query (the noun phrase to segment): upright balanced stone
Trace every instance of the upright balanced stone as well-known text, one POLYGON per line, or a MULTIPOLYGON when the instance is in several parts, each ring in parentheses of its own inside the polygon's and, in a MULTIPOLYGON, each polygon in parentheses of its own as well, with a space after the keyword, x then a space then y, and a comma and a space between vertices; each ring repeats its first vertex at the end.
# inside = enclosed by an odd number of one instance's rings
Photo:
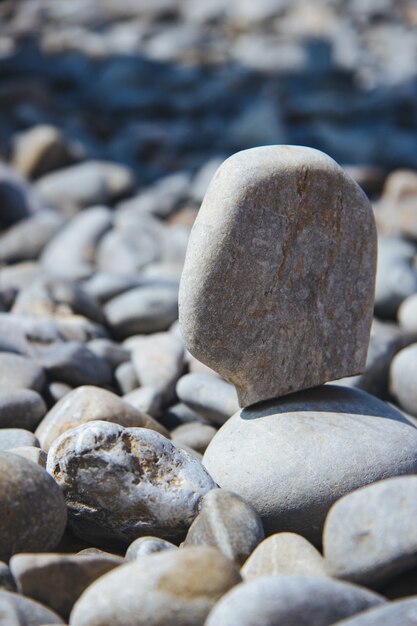
POLYGON ((192 354, 236 386, 242 406, 359 373, 364 369, 372 317, 376 258, 376 233, 371 206, 361 189, 330 157, 314 149, 297 146, 266 146, 239 152, 223 162, 212 180, 192 231, 180 286, 179 319, 186 346, 192 354))

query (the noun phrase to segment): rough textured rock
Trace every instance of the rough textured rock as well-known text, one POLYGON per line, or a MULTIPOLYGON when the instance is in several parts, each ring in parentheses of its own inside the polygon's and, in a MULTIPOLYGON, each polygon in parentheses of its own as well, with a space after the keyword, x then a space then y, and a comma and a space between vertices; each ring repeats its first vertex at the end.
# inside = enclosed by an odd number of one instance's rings
POLYGON ((262 576, 269 576, 277 574, 287 574, 309 576, 325 576, 324 559, 318 550, 303 537, 294 533, 279 533, 266 538, 258 545, 246 561, 241 569, 241 574, 245 581, 262 576))
POLYGON ((76 535, 95 544, 108 543, 123 545, 131 543, 135 538, 146 535, 153 535, 173 541, 182 538, 196 515, 199 501, 215 484, 199 462, 189 454, 175 447, 169 440, 152 430, 141 428, 124 428, 114 423, 97 421, 79 426, 64 434, 54 442, 48 454, 47 469, 62 488, 68 507, 70 527, 76 535))
POLYGON ((63 535, 67 518, 67 512, 63 496, 59 488, 51 477, 45 471, 30 461, 19 456, 8 452, 0 452, 0 509, 3 513, 0 517, 0 560, 7 560, 15 553, 26 551, 45 551, 54 549, 63 535))
POLYGON ((417 598, 410 598, 405 600, 391 603, 380 607, 374 608, 358 614, 353 617, 337 622, 337 626, 394 626, 398 625, 405 626, 417 626, 417 598))
POLYGON ((70 626, 150 626, 203 626, 205 618, 216 601, 227 591, 240 582, 241 578, 234 564, 212 548, 194 547, 149 556, 138 562, 126 565, 108 574, 92 585, 81 597, 75 606, 70 619, 70 626))
POLYGON ((37 428, 36 433, 43 449, 48 451, 54 440, 64 432, 83 423, 100 420, 114 422, 123 426, 150 428, 168 436, 167 431, 155 420, 124 402, 116 394, 101 388, 87 385, 78 388, 68 393, 52 407, 37 428))
POLYGON ((177 384, 176 390, 179 399, 192 409, 204 417, 217 423, 222 424, 232 415, 239 410, 239 405, 236 391, 232 385, 214 376, 206 374, 197 374, 193 373, 181 377, 177 384))
POLYGON ((204 456, 203 464, 220 487, 235 492, 251 503, 260 515, 267 533, 290 531, 303 535, 314 543, 320 543, 323 524, 328 510, 335 500, 355 489, 385 477, 417 472, 417 432, 403 416, 388 405, 362 391, 327 385, 241 411, 232 417, 218 432, 209 445, 204 456))
POLYGON ((327 572, 332 576, 371 586, 377 586, 398 574, 417 565, 417 529, 415 521, 417 514, 417 476, 404 476, 381 481, 353 492, 336 502, 330 510, 325 523, 323 538, 327 572))
POLYGON ((281 623, 287 626, 328 626, 346 617, 384 603, 382 597, 363 588, 325 578, 277 575, 269 577, 264 577, 239 585, 220 600, 211 612, 204 626, 253 626, 276 626, 281 623))
POLYGON ((202 500, 199 514, 193 522, 187 534, 184 545, 205 545, 215 547, 228 558, 234 561, 239 565, 243 564, 248 557, 265 536, 261 520, 252 506, 235 494, 217 488, 206 494, 202 500))
POLYGON ((415 383, 417 372, 417 342, 398 352, 392 361, 389 374, 389 385, 391 393, 397 400, 400 406, 415 417, 417 416, 417 387, 415 383))
POLYGON ((37 392, 29 389, 12 389, 0 391, 0 428, 22 428, 32 430, 36 427, 47 412, 47 408, 43 399, 37 392))
POLYGON ((16 428, 2 428, 0 431, 0 450, 4 451, 23 446, 30 446, 39 447, 39 442, 37 438, 31 432, 24 429, 16 428))
POLYGON ((10 560, 10 568, 16 582, 18 591, 25 596, 34 599, 53 610, 67 620, 73 606, 85 589, 98 578, 123 563, 122 559, 116 557, 100 556, 84 556, 57 554, 17 554, 10 560))
POLYGON ((0 353, 0 390, 4 391, 8 391, 12 389, 19 389, 26 388, 41 392, 46 381, 44 372, 42 368, 36 364, 33 360, 17 354, 3 353, 0 353))
POLYGON ((177 546, 165 540, 156 537, 152 537, 141 537, 133 541, 128 548, 125 555, 125 559, 128 561, 135 561, 151 554, 167 550, 177 549, 177 546))
POLYGON ((2 590, 0 590, 0 626, 41 626, 50 625, 54 626, 65 623, 57 614, 38 603, 19 594, 2 590))
POLYGON ((217 431, 214 427, 200 422, 195 421, 180 425, 171 432, 171 437, 174 444, 181 446, 185 445, 187 446, 202 454, 203 454, 212 439, 217 431))
POLYGON ((212 180, 192 231, 180 287, 180 322, 185 344, 192 354, 236 386, 242 406, 317 385, 330 380, 359 373, 364 369, 372 315, 376 256, 376 233, 371 207, 362 190, 332 159, 317 150, 293 146, 267 146, 237 153, 224 162, 212 180))

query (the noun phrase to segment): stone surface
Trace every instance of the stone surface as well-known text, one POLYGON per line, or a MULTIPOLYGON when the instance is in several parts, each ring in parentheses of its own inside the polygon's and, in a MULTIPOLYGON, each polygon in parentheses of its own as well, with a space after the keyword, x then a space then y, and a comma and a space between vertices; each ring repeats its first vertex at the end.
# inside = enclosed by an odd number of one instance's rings
POLYGON ((31 432, 24 429, 16 428, 2 428, 0 431, 0 450, 5 451, 9 450, 13 448, 24 446, 30 446, 39 447, 39 442, 37 438, 31 432))
POLYGON ((167 551, 146 557, 138 562, 126 565, 100 579, 85 592, 75 606, 70 619, 70 626, 150 626, 203 626, 207 614, 218 599, 241 580, 237 569, 232 562, 212 548, 196 547, 173 551, 167 551))
POLYGON ((235 494, 219 489, 215 489, 205 495, 201 502, 199 514, 190 526, 184 545, 205 545, 215 547, 229 559, 235 561, 238 565, 242 565, 248 557, 265 536, 261 520, 251 505, 235 494))
POLYGON ((67 620, 73 606, 85 589, 89 586, 98 578, 123 563, 122 559, 116 557, 100 556, 85 556, 81 559, 78 555, 48 554, 22 554, 14 555, 10 562, 10 568, 16 582, 18 591, 25 596, 33 599, 50 608, 67 620))
POLYGON ((398 310, 397 315, 399 325, 404 331, 415 334, 417 335, 417 293, 406 297, 402 302, 398 310))
POLYGON ((40 210, 25 219, 20 221, 13 225, 0 235, 0 260, 9 263, 36 259, 49 241, 58 231, 62 226, 64 222, 63 217, 53 211, 47 210, 40 210))
POLYGON ((0 626, 44 626, 49 625, 56 626, 65 623, 57 614, 46 607, 34 601, 19 594, 7 591, 0 590, 0 626))
POLYGON ((417 342, 398 352, 392 361, 389 374, 389 384, 390 392, 398 402, 400 406, 412 415, 417 417, 417 388, 415 382, 417 371, 417 342))
POLYGON ((268 537, 259 544, 245 562, 240 572, 245 581, 264 576, 269 576, 279 574, 286 574, 308 576, 325 576, 324 559, 318 550, 303 537, 294 533, 279 533, 268 537))
POLYGON ((287 626, 329 626, 346 617, 384 603, 384 599, 380 596, 360 587, 325 578, 277 575, 276 576, 264 577, 239 585, 220 600, 211 612, 204 626, 253 626, 276 626, 281 623, 287 626))
POLYGON ((0 390, 7 391, 14 389, 20 389, 24 388, 41 392, 46 381, 43 369, 32 360, 20 355, 2 352, 0 355, 0 390))
POLYGON ((101 388, 86 385, 78 388, 68 393, 53 406, 39 425, 36 431, 36 435, 39 439, 42 448, 47 452, 54 440, 66 431, 87 422, 100 420, 114 422, 127 427, 141 427, 153 429, 163 434, 168 434, 166 430, 155 420, 124 402, 116 394, 101 388))
POLYGON ((176 545, 157 537, 148 537, 141 537, 133 541, 129 546, 124 557, 128 561, 134 561, 139 560, 148 555, 168 550, 178 549, 176 545))
POLYGON ((136 373, 132 363, 129 361, 119 365, 116 369, 114 373, 115 378, 118 384, 119 389, 122 394, 127 394, 137 389, 139 385, 139 381, 137 379, 136 373))
POLYGON ((371 586, 378 586, 398 574, 417 565, 417 530, 415 522, 417 513, 417 476, 404 476, 381 481, 353 492, 336 502, 330 510, 325 523, 323 538, 327 572, 332 576, 371 586))
POLYGON ((392 237, 378 236, 378 259, 375 292, 375 312, 381 319, 395 319, 400 304, 407 297, 417 292, 417 274, 413 266, 413 259, 417 251, 415 244, 399 237, 392 237))
POLYGON ((22 428, 30 430, 34 429, 47 412, 47 408, 41 395, 34 391, 29 389, 12 389, 0 391, 0 428, 22 428))
POLYGON ((405 626, 417 626, 417 598, 410 598, 405 600, 391 603, 380 607, 374 608, 358 614, 353 617, 337 622, 337 626, 394 626, 398 625, 405 626))
POLYGON ((63 496, 59 488, 51 477, 42 469, 26 459, 8 452, 0 452, 0 509, 3 513, 0 517, 0 560, 8 560, 13 554, 24 551, 47 551, 55 548, 63 535, 67 518, 67 512, 63 496))
POLYGON ((143 386, 132 390, 123 396, 123 401, 126 402, 135 408, 153 417, 157 417, 159 415, 163 399, 160 391, 159 390, 149 386, 143 386))
POLYGON ((44 469, 46 467, 46 463, 47 457, 46 453, 41 449, 32 445, 13 447, 9 451, 30 461, 35 463, 44 469))
POLYGON ((289 531, 303 535, 314 543, 320 543, 323 524, 328 510, 335 500, 355 489, 386 477, 417 472, 417 432, 403 416, 388 405, 362 391, 327 385, 311 390, 297 393, 287 398, 258 405, 252 409, 242 410, 231 418, 218 432, 209 445, 204 456, 203 464, 220 487, 237 493, 254 506, 263 521, 266 533, 289 531))
MULTIPOLYGON (((16 591, 16 587, 15 582, 8 566, 6 563, 0 561, 0 591, 4 590, 7 591, 16 591)), ((1 611, 0 616, 1 618, 1 611)))
POLYGON ((143 428, 125 428, 114 423, 98 421, 82 425, 65 433, 53 443, 48 455, 47 468, 62 489, 68 506, 70 527, 76 535, 95 544, 127 545, 137 537, 151 535, 175 541, 182 538, 196 515, 199 501, 215 484, 199 462, 189 454, 177 448, 167 439, 154 431, 143 428))
POLYGON ((181 377, 176 388, 177 394, 180 400, 192 409, 206 418, 218 424, 222 424, 232 415, 239 410, 239 405, 236 391, 232 385, 216 377, 205 374, 197 374, 193 373, 181 377))
POLYGON ((212 439, 217 431, 214 427, 200 422, 191 422, 178 426, 171 433, 172 442, 180 446, 185 445, 203 454, 212 439))
POLYGON ((192 354, 236 386, 241 406, 283 395, 345 376, 359 373, 364 369, 372 316, 376 253, 376 232, 371 207, 362 190, 332 159, 317 150, 293 146, 267 146, 237 153, 223 163, 212 180, 192 231, 180 287, 180 324, 186 346, 192 354))

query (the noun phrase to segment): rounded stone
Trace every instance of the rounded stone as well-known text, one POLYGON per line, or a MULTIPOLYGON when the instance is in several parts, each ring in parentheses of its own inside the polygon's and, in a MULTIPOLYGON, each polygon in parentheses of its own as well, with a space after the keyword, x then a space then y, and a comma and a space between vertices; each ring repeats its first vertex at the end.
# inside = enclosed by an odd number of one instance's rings
POLYGON ((343 377, 359 373, 365 368, 367 347, 372 319, 376 261, 376 230, 371 206, 364 193, 336 162, 320 151, 300 146, 259 146, 234 154, 221 165, 211 182, 192 230, 180 286, 179 303, 179 318, 185 345, 193 355, 236 386, 241 407, 343 377))
POLYGON ((279 625, 292 626, 329 626, 346 617, 384 603, 384 598, 361 587, 325 578, 277 575, 276 576, 264 577, 239 585, 221 599, 210 613, 204 626, 253 626, 275 626, 279 625))
POLYGON ((198 511, 197 507, 202 496, 216 486, 199 461, 186 452, 177 448, 167 439, 154 431, 143 428, 125 428, 115 423, 98 421, 81 425, 61 435, 53 444, 48 453, 47 469, 63 490, 69 513, 69 526, 76 535, 95 544, 127 545, 139 536, 154 535, 165 539, 177 541, 183 537, 198 511))
POLYGON ((318 550, 303 537, 294 533, 279 533, 266 538, 258 545, 246 561, 241 569, 241 574, 245 581, 262 576, 269 576, 277 574, 286 574, 308 576, 325 576, 324 559, 318 550))
POLYGON ((416 597, 394 602, 369 610, 337 623, 337 626, 417 626, 417 599, 416 597))
POLYGON ((32 430, 36 427, 47 412, 47 407, 41 395, 30 389, 12 389, 8 390, 0 391, 0 428, 20 428, 32 430))
POLYGON ((407 332, 415 334, 417 333, 417 293, 406 297, 402 302, 399 308, 397 313, 398 323, 401 329, 407 332))
POLYGON ((203 454, 212 439, 217 431, 215 427, 196 421, 180 425, 171 432, 171 437, 174 444, 181 446, 185 445, 203 454))
POLYGON ((417 374, 417 342, 397 352, 392 361, 389 374, 389 383, 390 391, 397 400, 400 406, 412 415, 417 417, 417 387, 415 383, 417 374))
POLYGON ((71 391, 55 404, 38 426, 36 434, 44 450, 48 451, 53 442, 64 432, 81 424, 93 421, 105 421, 114 422, 126 427, 141 427, 156 430, 162 434, 168 434, 166 430, 155 420, 122 400, 119 396, 107 390, 88 385, 77 388, 71 391))
POLYGON ((20 355, 2 352, 0 355, 0 390, 3 391, 26 388, 41 392, 46 382, 45 374, 42 368, 31 359, 20 355))
POLYGON ((324 528, 323 540, 327 571, 332 576, 375 587, 387 582, 395 576, 413 567, 417 567, 417 476, 403 476, 380 481, 348 494, 336 502, 329 511, 324 528))
POLYGON ((42 469, 32 462, 17 455, 7 452, 0 452, 0 509, 3 513, 0 517, 0 560, 7 561, 14 554, 19 552, 46 551, 54 549, 58 544, 64 532, 67 519, 67 512, 65 502, 59 487, 51 477, 42 469))
POLYGON ((46 466, 47 455, 43 450, 37 447, 30 445, 24 445, 26 446, 21 446, 10 449, 12 453, 22 457, 38 465, 43 468, 47 467, 46 466))
POLYGON ((264 532, 261 520, 252 506, 235 494, 220 489, 216 489, 207 493, 201 501, 200 512, 191 525, 183 545, 205 545, 215 547, 227 557, 241 566, 264 537, 264 532))
POLYGON ((252 505, 261 517, 266 533, 289 531, 303 535, 315 544, 320 544, 325 517, 331 505, 339 498, 353 490, 386 477, 417 472, 417 430, 398 412, 385 403, 360 390, 327 385, 240 411, 227 421, 211 441, 204 455, 203 464, 220 487, 237 493, 252 505))
POLYGON ((133 541, 128 548, 125 555, 125 559, 128 561, 135 561, 152 554, 167 550, 177 549, 176 545, 157 537, 141 537, 133 541))
POLYGON ((39 441, 31 432, 24 429, 16 428, 2 428, 0 431, 0 451, 6 451, 15 448, 25 446, 39 447, 39 441))
POLYGON ((140 626, 203 626, 206 616, 219 598, 242 580, 235 565, 214 549, 205 547, 195 547, 166 551, 146 557, 137 562, 126 565, 104 576, 86 590, 73 609, 70 620, 70 626, 140 626))
POLYGON ((190 373, 180 378, 177 384, 176 391, 180 400, 192 409, 204 417, 218 424, 222 424, 232 415, 239 410, 239 405, 236 391, 233 386, 217 377, 208 374, 194 373, 190 373))
POLYGON ((0 622, 1 626, 44 626, 48 625, 55 626, 65 623, 57 614, 41 604, 23 596, 20 594, 3 590, 0 590, 0 622))

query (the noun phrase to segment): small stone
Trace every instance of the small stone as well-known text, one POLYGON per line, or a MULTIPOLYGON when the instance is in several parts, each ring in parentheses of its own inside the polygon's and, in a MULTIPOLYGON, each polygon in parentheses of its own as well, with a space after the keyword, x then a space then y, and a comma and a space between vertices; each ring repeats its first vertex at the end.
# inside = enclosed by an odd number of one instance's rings
POLYGON ((151 417, 141 412, 122 400, 119 396, 107 390, 91 386, 82 386, 70 392, 54 405, 39 425, 35 432, 44 450, 48 451, 53 442, 63 433, 81 424, 97 420, 113 422, 128 427, 138 427, 149 428, 165 434, 166 430, 151 417))
POLYGON ((10 568, 17 585, 18 592, 37 601, 48 607, 67 620, 73 606, 85 589, 91 585, 96 579, 123 563, 122 559, 99 556, 86 556, 80 559, 78 555, 51 554, 17 554, 10 560, 10 568))
POLYGON ((405 626, 416 626, 417 622, 417 598, 410 598, 405 600, 391 603, 365 611, 345 620, 337 622, 337 626, 394 626, 398 625, 405 626))
POLYGON ((215 484, 199 462, 187 453, 177 448, 167 439, 154 431, 144 428, 126 428, 110 422, 97 421, 79 426, 65 433, 54 442, 48 454, 47 469, 63 490, 69 513, 69 526, 77 536, 97 544, 127 545, 139 536, 154 535, 165 539, 177 541, 182 538, 196 515, 199 501, 215 484))
POLYGON ((207 493, 202 500, 199 514, 190 526, 184 545, 205 545, 215 547, 225 556, 239 565, 243 564, 256 547, 264 539, 264 532, 261 520, 252 506, 235 494, 219 489, 207 493))
POLYGON ((348 580, 369 586, 377 586, 405 570, 417 565, 417 530, 415 522, 417 511, 417 476, 402 476, 381 481, 350 493, 336 502, 330 510, 325 523, 323 539, 327 570, 331 576, 348 580))
POLYGON ((0 391, 6 391, 20 389, 31 389, 35 391, 41 392, 46 382, 45 374, 42 368, 31 359, 16 354, 4 353, 0 353, 0 391))
POLYGON ((190 423, 183 424, 175 428, 171 433, 172 442, 176 445, 182 446, 184 445, 189 447, 202 454, 204 453, 207 447, 217 431, 213 426, 207 425, 200 422, 188 422, 190 423))
POLYGON ((268 537, 258 545, 246 561, 241 569, 241 575, 245 581, 264 576, 271 576, 277 574, 312 576, 325 576, 324 559, 318 550, 303 537, 294 533, 279 533, 268 537))
POLYGON ((0 451, 5 451, 10 450, 13 448, 24 446, 30 446, 39 447, 39 442, 33 433, 24 429, 16 428, 2 428, 0 431, 0 451))
POLYGON ((262 577, 239 585, 220 600, 211 611, 204 626, 253 626, 274 626, 281 624, 288 626, 299 626, 303 624, 314 624, 314 626, 328 626, 354 614, 384 604, 384 598, 361 587, 325 578, 297 576, 276 575, 268 577, 262 577))
POLYGON ((197 358, 236 386, 241 406, 280 396, 339 378, 360 373, 364 368, 372 318, 376 259, 376 231, 371 207, 363 191, 334 161, 320 151, 298 146, 265 146, 237 153, 225 161, 212 180, 191 233, 180 289, 180 324, 186 348, 197 358))
POLYGON ((410 333, 417 334, 417 293, 409 296, 403 300, 399 308, 397 313, 398 323, 401 329, 405 331, 410 333))
POLYGON ((126 167, 118 164, 101 161, 87 161, 83 163, 76 164, 42 176, 35 184, 35 188, 45 203, 61 208, 69 213, 96 204, 109 202, 126 193, 133 187, 133 173, 126 167))
POLYGON ((64 383, 55 381, 48 384, 47 387, 49 396, 54 404, 60 400, 66 395, 73 389, 71 386, 64 383))
POLYGON ((12 447, 9 451, 30 461, 36 464, 45 469, 46 465, 47 456, 45 452, 38 447, 31 445, 12 447))
POLYGON ((107 361, 112 369, 114 369, 122 363, 130 361, 130 352, 118 344, 106 338, 98 338, 88 342, 88 349, 101 358, 107 361))
POLYGON ((140 537, 132 542, 126 551, 125 558, 128 561, 134 561, 139 560, 145 556, 167 550, 177 549, 177 546, 172 543, 157 537, 140 537))
POLYGON ((135 370, 131 361, 129 361, 119 365, 114 372, 114 376, 118 384, 120 391, 124 394, 128 394, 136 390, 139 386, 139 382, 137 378, 135 370))
POLYGON ((159 416, 163 400, 161 392, 159 390, 149 386, 143 386, 132 390, 123 396, 123 401, 126 402, 135 408, 155 418, 159 416))
POLYGON ((2 227, 7 227, 19 221, 28 217, 33 213, 35 206, 33 199, 23 179, 15 171, 1 163, 0 166, 0 204, 1 208, 0 215, 0 223, 2 227))
POLYGON ((136 340, 132 355, 132 362, 140 385, 150 386, 160 391, 165 401, 169 402, 175 399, 175 386, 184 368, 184 349, 181 341, 169 332, 164 333, 156 333, 136 340))
POLYGON ((219 598, 241 580, 238 570, 232 562, 212 548, 202 547, 193 547, 180 550, 170 550, 148 556, 136 562, 127 564, 101 578, 87 589, 74 607, 70 620, 70 626, 150 626, 202 626, 208 613, 219 598))
POLYGON ((416 418, 417 416, 417 388, 415 382, 417 374, 417 343, 415 343, 399 351, 393 359, 391 364, 389 376, 389 386, 391 394, 396 398, 400 406, 416 418))
POLYGON ((123 339, 134 334, 153 333, 167 330, 172 323, 176 320, 178 315, 177 290, 175 286, 164 286, 147 287, 143 286, 130 290, 110 300, 105 306, 105 313, 112 332, 116 338, 123 339))
POLYGON ((30 389, 12 389, 0 391, 0 428, 21 428, 29 430, 34 430, 46 413, 47 409, 46 405, 41 395, 30 389))
POLYGON ((240 411, 227 421, 211 441, 204 455, 203 464, 218 485, 241 496, 252 505, 261 517, 266 533, 293 532, 300 534, 317 546, 321 543, 322 530, 326 515, 331 505, 339 498, 353 490, 381 479, 417 471, 417 430, 398 412, 385 403, 359 390, 326 385, 240 411))
POLYGON ((192 422, 198 422, 204 424, 210 425, 212 424, 211 420, 205 418, 185 404, 180 402, 170 407, 164 412, 163 417, 164 423, 167 423, 169 429, 174 429, 180 425, 192 422))
POLYGON ((10 591, 0 590, 0 626, 57 626, 65 623, 57 614, 46 607, 34 601, 19 594, 10 591))
POLYGON ((44 248, 63 225, 64 221, 62 217, 54 211, 48 210, 41 210, 11 226, 7 231, 1 234, 0 239, 0 260, 7 263, 15 263, 21 261, 33 260, 37 259, 44 248))
POLYGON ((67 514, 65 502, 60 489, 51 477, 42 469, 26 459, 9 452, 0 452, 0 509, 3 513, 0 517, 0 560, 8 561, 13 554, 25 551, 47 551, 55 548, 63 535, 66 526, 67 514))
POLYGON ((179 379, 176 389, 179 399, 193 410, 208 419, 218 424, 223 424, 228 418, 239 410, 238 398, 236 391, 232 385, 216 377, 205 374, 187 374, 179 379))

